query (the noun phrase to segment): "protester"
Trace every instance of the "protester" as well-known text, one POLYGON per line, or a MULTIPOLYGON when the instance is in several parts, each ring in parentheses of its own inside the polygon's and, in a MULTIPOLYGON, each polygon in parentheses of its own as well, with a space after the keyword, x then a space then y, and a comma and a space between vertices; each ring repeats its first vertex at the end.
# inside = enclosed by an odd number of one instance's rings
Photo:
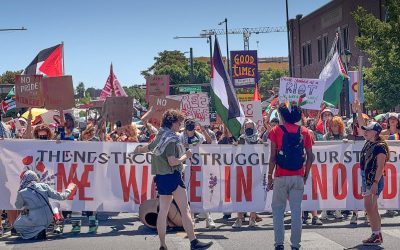
POLYGON ((167 221, 167 216, 172 200, 175 200, 181 213, 183 226, 187 234, 190 241, 191 249, 208 249, 212 244, 212 242, 205 243, 201 242, 196 238, 191 218, 191 214, 187 196, 185 184, 182 179, 183 163, 192 156, 191 150, 187 150, 183 155, 180 151, 182 146, 176 133, 179 132, 184 117, 179 111, 173 110, 168 110, 163 115, 161 123, 161 128, 154 141, 146 146, 139 146, 135 149, 135 153, 145 153, 149 151, 153 153, 151 165, 152 173, 155 177, 155 181, 159 196, 159 211, 157 219, 157 229, 160 240, 160 250, 168 249, 165 240, 167 221))
POLYGON ((136 126, 136 124, 132 123, 134 124, 122 126, 119 130, 118 135, 117 141, 120 142, 138 142, 138 130, 136 126))
POLYGON ((382 136, 384 136, 384 138, 388 138, 388 137, 397 133, 400 127, 398 126, 400 125, 399 122, 398 114, 396 113, 391 112, 387 114, 388 124, 388 129, 383 130, 381 133, 382 136))
POLYGON ((364 245, 380 245, 383 241, 381 231, 381 220, 378 208, 378 204, 377 200, 384 187, 383 169, 386 163, 389 159, 389 155, 390 155, 388 146, 385 141, 380 135, 382 129, 380 125, 374 121, 365 126, 360 127, 365 131, 364 137, 367 141, 362 149, 360 161, 362 181, 362 189, 364 200, 364 205, 369 217, 370 224, 372 231, 371 236, 367 239, 362 241, 364 245))
POLYGON ((284 125, 277 126, 272 129, 269 135, 271 143, 271 151, 268 175, 268 182, 269 188, 274 190, 272 200, 272 206, 275 241, 275 249, 284 249, 284 237, 285 233, 284 226, 284 215, 287 199, 291 209, 291 243, 292 249, 300 249, 302 225, 301 220, 301 206, 305 184, 307 180, 314 157, 312 150, 313 140, 307 129, 295 124, 301 120, 302 116, 302 111, 294 102, 290 109, 282 103, 278 109, 284 125), (306 161, 305 168, 303 166, 304 161, 306 161), (306 155, 303 154, 305 149, 306 155))
POLYGON ((40 182, 38 175, 34 172, 30 170, 26 170, 23 174, 15 205, 17 209, 22 209, 23 213, 19 216, 14 224, 14 227, 18 233, 20 233, 23 239, 40 240, 46 239, 46 229, 53 221, 53 210, 49 202, 49 198, 60 200, 65 200, 77 186, 72 183, 70 183, 64 193, 58 192, 54 190, 48 185, 40 182))
POLYGON ((69 113, 64 113, 61 109, 60 114, 60 125, 57 129, 57 139, 62 140, 70 140, 75 141, 73 140, 78 140, 80 136, 79 134, 79 130, 75 128, 75 119, 73 115, 69 113))

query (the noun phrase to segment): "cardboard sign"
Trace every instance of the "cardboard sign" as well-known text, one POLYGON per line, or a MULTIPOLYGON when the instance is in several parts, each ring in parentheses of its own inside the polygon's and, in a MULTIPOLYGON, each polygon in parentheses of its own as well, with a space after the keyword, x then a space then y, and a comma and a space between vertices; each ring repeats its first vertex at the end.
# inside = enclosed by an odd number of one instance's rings
POLYGON ((262 114, 261 101, 249 101, 245 102, 242 102, 240 103, 241 105, 246 118, 248 118, 252 120, 256 124, 258 132, 261 133, 263 128, 263 118, 262 114))
POLYGON ((304 109, 319 110, 323 99, 325 85, 325 81, 320 79, 290 78, 292 77, 280 77, 279 102, 284 104, 288 99, 289 103, 293 101, 298 102, 300 95, 306 95, 303 99, 307 103, 301 107, 304 109))
POLYGON ((48 125, 54 123, 59 123, 60 118, 59 111, 53 110, 51 110, 45 113, 40 115, 41 122, 48 125))
POLYGON ((192 117, 198 122, 202 125, 210 125, 209 102, 208 94, 206 93, 193 93, 195 94, 178 95, 168 96, 168 98, 169 98, 180 101, 181 103, 181 110, 186 116, 190 116, 192 117))
POLYGON ((253 100, 254 94, 237 94, 237 97, 240 102, 252 101, 253 100))
POLYGON ((161 75, 157 76, 150 76, 146 77, 146 102, 150 102, 149 98, 150 96, 163 97, 169 95, 169 91, 170 79, 169 75, 161 75))
POLYGON ((17 75, 15 80, 16 108, 37 107, 44 107, 44 98, 42 82, 42 75, 17 75))
POLYGON ((162 117, 165 111, 169 109, 174 109, 179 110, 181 105, 181 102, 173 99, 167 98, 158 97, 154 96, 150 96, 149 98, 149 102, 150 106, 149 110, 141 119, 150 123, 154 126, 158 128, 161 126, 162 117))
POLYGON ((45 108, 49 110, 62 110, 69 109, 75 107, 74 91, 73 87, 72 76, 60 76, 56 77, 49 77, 42 80, 45 96, 45 108))
POLYGON ((125 125, 129 125, 132 123, 133 109, 133 97, 107 97, 107 98, 104 104, 103 111, 105 117, 107 121, 115 122, 120 121, 123 127, 125 125))

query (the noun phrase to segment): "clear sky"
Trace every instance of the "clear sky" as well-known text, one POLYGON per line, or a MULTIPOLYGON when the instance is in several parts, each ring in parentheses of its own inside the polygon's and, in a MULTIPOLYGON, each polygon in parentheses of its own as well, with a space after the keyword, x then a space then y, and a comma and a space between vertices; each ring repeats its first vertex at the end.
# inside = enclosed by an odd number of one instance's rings
MULTIPOLYGON (((202 29, 225 28, 217 24, 226 17, 228 21, 228 28, 258 27, 271 26, 285 26, 285 0, 249 0, 243 1, 233 0, 229 1, 207 0, 147 0, 143 1, 133 0, 39 0, 2 0, 0 10, 0 29, 26 27, 28 31, 0 32, 0 75, 7 70, 23 70, 41 50, 55 45, 63 41, 65 45, 64 49, 66 74, 72 74, 75 86, 80 80, 88 87, 103 88, 109 73, 109 64, 113 62, 115 74, 123 86, 145 83, 145 79, 140 75, 140 71, 145 70, 154 63, 154 57, 162 50, 173 50, 188 51, 191 46, 195 56, 209 56, 209 46, 206 39, 173 39, 174 36, 198 36, 202 29)), ((250 49, 258 49, 258 57, 287 56, 287 33, 269 33, 267 34, 253 34, 250 38, 250 49)), ((306 15, 325 4, 330 0, 289 0, 289 17, 293 18, 298 14, 306 15)), ((243 35, 229 35, 229 50, 243 50, 243 35)), ((221 48, 224 57, 226 53, 225 36, 218 36, 221 48)))

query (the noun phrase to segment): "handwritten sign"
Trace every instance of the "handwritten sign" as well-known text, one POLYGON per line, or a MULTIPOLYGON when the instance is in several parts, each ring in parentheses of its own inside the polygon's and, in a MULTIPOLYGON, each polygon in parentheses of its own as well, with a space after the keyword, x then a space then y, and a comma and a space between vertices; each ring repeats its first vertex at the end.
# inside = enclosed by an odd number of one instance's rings
POLYGON ((252 101, 254 97, 254 94, 237 94, 237 97, 240 102, 252 101))
POLYGON ((168 96, 168 99, 169 98, 180 101, 181 103, 181 110, 186 116, 190 116, 194 118, 198 122, 202 125, 210 125, 209 105, 209 101, 208 94, 206 93, 193 93, 195 94, 178 95, 168 96))
POLYGON ((49 110, 55 109, 58 110, 64 110, 76 107, 75 106, 74 91, 73 87, 72 76, 66 76, 48 77, 42 80, 45 96, 45 108, 49 110))
POLYGON ((258 71, 257 50, 245 50, 243 51, 230 51, 231 57, 232 77, 234 86, 238 88, 249 87, 254 87, 258 79, 258 71))
POLYGON ((107 97, 106 102, 105 100, 103 111, 107 121, 115 122, 120 121, 123 127, 125 125, 129 125, 132 123, 133 109, 133 97, 124 97, 120 96, 118 97, 114 96, 116 97, 107 97))
POLYGON ((44 99, 42 83, 42 75, 17 75, 15 84, 16 104, 16 108, 35 107, 44 107, 44 99))
POLYGON ((249 101, 245 102, 240 102, 241 105, 246 118, 248 118, 252 120, 256 124, 258 132, 260 133, 262 132, 263 124, 263 118, 262 114, 261 101, 249 101))
POLYGON ((170 76, 168 75, 153 75, 155 76, 150 76, 146 77, 146 101, 150 102, 149 98, 150 96, 163 97, 169 95, 170 76))
POLYGON ((168 98, 158 97, 154 96, 150 96, 149 99, 149 107, 150 107, 147 113, 142 116, 141 120, 146 121, 150 123, 154 126, 158 128, 161 126, 162 117, 165 111, 169 109, 174 109, 179 110, 181 105, 180 101, 168 98))
POLYGON ((279 102, 283 104, 286 100, 293 101, 297 102, 302 94, 306 96, 302 99, 307 103, 301 107, 304 109, 319 110, 323 99, 325 83, 323 80, 319 79, 292 78, 290 77, 282 77, 280 80, 279 98, 279 102))

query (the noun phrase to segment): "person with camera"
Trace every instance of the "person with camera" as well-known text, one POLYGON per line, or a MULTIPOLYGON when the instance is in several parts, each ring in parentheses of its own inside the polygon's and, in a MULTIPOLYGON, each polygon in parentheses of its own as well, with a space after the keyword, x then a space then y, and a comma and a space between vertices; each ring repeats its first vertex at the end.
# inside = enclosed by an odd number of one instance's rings
POLYGON ((58 192, 45 183, 41 183, 37 173, 28 169, 22 175, 20 186, 15 204, 16 208, 23 210, 22 214, 17 219, 14 224, 15 230, 21 235, 23 239, 40 240, 46 239, 46 229, 53 221, 53 210, 49 202, 49 198, 60 200, 64 200, 68 198, 71 193, 76 187, 75 183, 70 183, 64 192, 58 192))
POLYGON ((180 111, 174 110, 167 110, 163 115, 161 123, 161 128, 154 141, 146 146, 140 146, 136 147, 134 153, 143 153, 152 152, 151 170, 151 174, 155 176, 154 180, 159 194, 159 211, 157 219, 157 229, 160 241, 160 250, 165 250, 167 247, 165 239, 166 235, 167 217, 170 206, 174 199, 181 213, 183 226, 187 234, 190 241, 191 249, 208 249, 212 244, 212 242, 205 243, 201 242, 196 238, 191 218, 191 214, 185 185, 182 178, 183 163, 193 155, 190 149, 183 153, 181 144, 177 134, 181 127, 184 116, 180 111))

